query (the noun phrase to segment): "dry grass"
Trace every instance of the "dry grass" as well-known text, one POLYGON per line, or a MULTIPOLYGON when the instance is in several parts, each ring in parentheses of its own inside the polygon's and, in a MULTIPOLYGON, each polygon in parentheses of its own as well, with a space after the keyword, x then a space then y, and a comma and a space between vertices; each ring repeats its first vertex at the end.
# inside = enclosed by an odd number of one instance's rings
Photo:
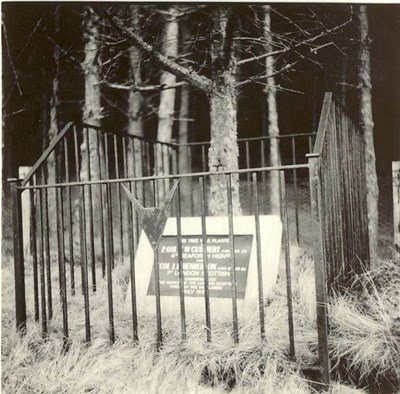
MULTIPOLYGON (((258 316, 240 323, 240 343, 236 347, 232 344, 230 324, 213 323, 213 343, 206 343, 203 318, 188 320, 188 341, 181 341, 179 319, 163 319, 164 345, 160 352, 156 350, 155 319, 140 317, 139 335, 141 340, 136 344, 132 341, 131 309, 123 302, 128 281, 128 269, 124 266, 117 266, 113 274, 117 342, 111 347, 108 338, 108 313, 106 297, 106 281, 99 279, 97 292, 90 297, 91 313, 92 343, 88 346, 84 344, 84 317, 81 294, 68 299, 71 345, 69 351, 64 353, 62 347, 62 324, 58 301, 58 280, 56 272, 53 273, 54 317, 50 325, 49 338, 45 340, 41 337, 40 326, 32 321, 32 308, 31 273, 27 272, 28 310, 29 317, 28 334, 22 338, 15 332, 12 270, 3 267, 2 280, 2 389, 4 393, 132 393, 220 393, 228 391, 235 393, 308 393, 313 391, 300 372, 299 365, 313 363, 316 359, 316 345, 315 296, 312 260, 298 250, 291 250, 296 257, 292 269, 294 314, 297 363, 287 360, 286 351, 288 344, 285 272, 281 272, 273 296, 266 307, 266 342, 261 344, 259 332, 258 316)), ((365 313, 345 307, 340 299, 331 308, 335 327, 340 325, 343 335, 348 335, 353 344, 358 337, 350 332, 354 324, 365 324, 365 313), (347 316, 345 325, 340 322, 340 307, 347 316)), ((345 351, 347 344, 336 341, 339 331, 335 330, 333 337, 333 353, 337 356, 350 357, 345 351)), ((362 391, 335 383, 331 389, 332 393, 358 393, 362 391)), ((385 358, 383 365, 388 365, 390 356, 384 351, 385 358)), ((353 348, 352 352, 357 352, 362 358, 361 349, 353 348)), ((356 361, 354 366, 365 365, 356 361)), ((368 348, 367 354, 376 350, 368 348)), ((374 336, 380 331, 377 327, 374 336)))
POLYGON ((383 375, 395 381, 400 381, 400 266, 399 261, 387 261, 381 263, 377 269, 360 277, 348 294, 336 298, 332 303, 330 310, 331 331, 330 338, 333 359, 345 360, 349 375, 357 370, 358 379, 373 375, 377 380, 383 375))

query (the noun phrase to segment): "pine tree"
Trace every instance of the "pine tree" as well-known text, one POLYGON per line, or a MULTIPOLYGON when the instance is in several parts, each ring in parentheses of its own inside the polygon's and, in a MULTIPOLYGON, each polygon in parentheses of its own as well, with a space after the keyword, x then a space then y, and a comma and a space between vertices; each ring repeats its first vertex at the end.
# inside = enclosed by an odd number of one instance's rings
POLYGON ((378 206, 379 192, 377 179, 374 140, 374 125, 372 113, 371 81, 370 60, 370 42, 367 7, 361 4, 358 8, 358 17, 360 32, 360 45, 358 69, 360 108, 360 124, 364 133, 367 192, 368 220, 370 251, 370 257, 373 261, 377 256, 378 244, 378 206))
MULTIPOLYGON (((280 160, 279 139, 276 137, 279 136, 278 117, 276 94, 275 79, 274 74, 275 72, 274 57, 269 55, 265 60, 266 73, 273 76, 267 78, 265 92, 267 96, 268 116, 268 134, 270 138, 270 157, 269 166, 280 166, 280 160)), ((269 175, 270 205, 272 214, 280 214, 280 197, 279 190, 280 186, 279 179, 279 173, 276 171, 270 171, 269 175)), ((272 52, 271 16, 271 7, 268 5, 264 7, 264 36, 266 40, 266 52, 272 52)))

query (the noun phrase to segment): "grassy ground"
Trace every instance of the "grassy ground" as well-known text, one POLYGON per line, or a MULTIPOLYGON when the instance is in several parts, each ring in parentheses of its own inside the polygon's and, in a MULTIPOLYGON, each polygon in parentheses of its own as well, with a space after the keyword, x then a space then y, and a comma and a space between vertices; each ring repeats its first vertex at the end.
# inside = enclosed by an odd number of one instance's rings
MULTIPOLYGON (((99 278, 98 291, 90 297, 92 342, 89 346, 84 343, 84 311, 80 292, 74 297, 68 296, 68 305, 71 345, 67 353, 62 350, 62 323, 58 300, 58 278, 54 269, 53 276, 54 316, 51 322, 48 339, 43 340, 39 324, 32 322, 32 272, 27 272, 28 334, 21 339, 14 328, 13 273, 9 266, 2 268, 2 389, 4 393, 180 393, 220 393, 228 391, 235 393, 307 393, 315 391, 300 371, 300 365, 311 364, 316 361, 316 335, 314 281, 311 259, 298 253, 292 268, 296 355, 296 362, 287 359, 287 316, 284 275, 282 271, 273 294, 266 307, 267 330, 265 343, 260 342, 258 316, 240 323, 240 343, 236 346, 232 345, 230 324, 213 323, 213 341, 206 344, 203 317, 188 321, 188 341, 181 341, 179 319, 163 319, 164 345, 160 352, 155 349, 155 321, 149 318, 139 317, 139 343, 132 342, 130 307, 124 303, 129 271, 125 265, 117 266, 114 272, 114 301, 117 342, 110 347, 108 337, 108 312, 105 281, 99 278)), ((331 393, 359 393, 364 391, 355 388, 372 376, 379 382, 388 376, 394 381, 400 377, 400 318, 399 307, 400 271, 400 262, 386 262, 380 268, 359 280, 350 294, 333 299, 330 307, 331 325, 331 353, 337 382, 332 385, 331 393)), ((396 388, 385 388, 386 392, 396 392, 396 388)))

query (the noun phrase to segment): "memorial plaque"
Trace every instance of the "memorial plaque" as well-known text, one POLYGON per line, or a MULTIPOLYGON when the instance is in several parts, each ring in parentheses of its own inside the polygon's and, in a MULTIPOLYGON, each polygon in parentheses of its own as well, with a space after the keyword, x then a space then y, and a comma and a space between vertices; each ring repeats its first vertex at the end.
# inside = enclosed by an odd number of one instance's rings
MULTIPOLYGON (((206 228, 210 306, 212 320, 228 321, 232 319, 231 278, 231 262, 229 238, 229 219, 225 217, 206 217, 206 228)), ((243 320, 258 312, 258 301, 259 291, 257 242, 256 225, 254 216, 233 217, 233 225, 236 271, 238 317, 243 320)), ((202 232, 201 217, 182 217, 181 222, 185 305, 186 315, 200 317, 205 314, 202 232)), ((177 218, 168 218, 157 249, 160 278, 161 310, 162 316, 180 316, 179 276, 177 238, 177 218)), ((282 225, 279 216, 275 215, 259 216, 260 231, 259 235, 260 259, 262 271, 263 298, 270 296, 277 277, 281 247, 282 225)), ((145 232, 142 231, 135 256, 136 300, 138 314, 154 316, 156 307, 154 285, 154 250, 145 232)), ((131 308, 130 285, 126 299, 127 308, 131 308)))
MULTIPOLYGON (((209 296, 217 298, 231 298, 231 290, 232 284, 231 280, 232 260, 230 248, 230 240, 228 236, 214 235, 207 235, 207 251, 209 287, 209 296)), ((204 297, 204 270, 202 237, 196 236, 182 236, 182 253, 184 284, 184 295, 191 297, 204 297)), ((161 240, 158 251, 159 255, 160 289, 162 296, 179 296, 179 269, 177 237, 173 236, 164 236, 161 240)), ((234 240, 237 292, 237 296, 240 300, 245 298, 249 264, 253 235, 235 235, 234 240)), ((154 273, 153 269, 146 295, 155 295, 154 273)))

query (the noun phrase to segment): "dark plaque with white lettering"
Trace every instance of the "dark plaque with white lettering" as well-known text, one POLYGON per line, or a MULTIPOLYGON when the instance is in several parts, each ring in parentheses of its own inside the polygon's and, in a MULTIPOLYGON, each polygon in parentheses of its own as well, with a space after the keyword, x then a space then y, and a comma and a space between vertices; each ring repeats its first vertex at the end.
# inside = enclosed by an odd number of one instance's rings
MULTIPOLYGON (((231 298, 231 286, 232 260, 230 250, 229 236, 219 235, 207 235, 207 248, 209 288, 210 297, 221 298, 231 298)), ((202 236, 182 236, 182 251, 184 286, 184 296, 199 297, 204 296, 204 273, 202 236)), ((177 236, 163 236, 160 242, 158 251, 159 255, 160 288, 162 296, 179 296, 179 270, 177 240, 177 236)), ((247 279, 253 235, 235 235, 234 240, 236 273, 237 297, 241 299, 245 298, 247 279)), ((154 266, 148 288, 147 295, 155 295, 154 278, 154 266)))

